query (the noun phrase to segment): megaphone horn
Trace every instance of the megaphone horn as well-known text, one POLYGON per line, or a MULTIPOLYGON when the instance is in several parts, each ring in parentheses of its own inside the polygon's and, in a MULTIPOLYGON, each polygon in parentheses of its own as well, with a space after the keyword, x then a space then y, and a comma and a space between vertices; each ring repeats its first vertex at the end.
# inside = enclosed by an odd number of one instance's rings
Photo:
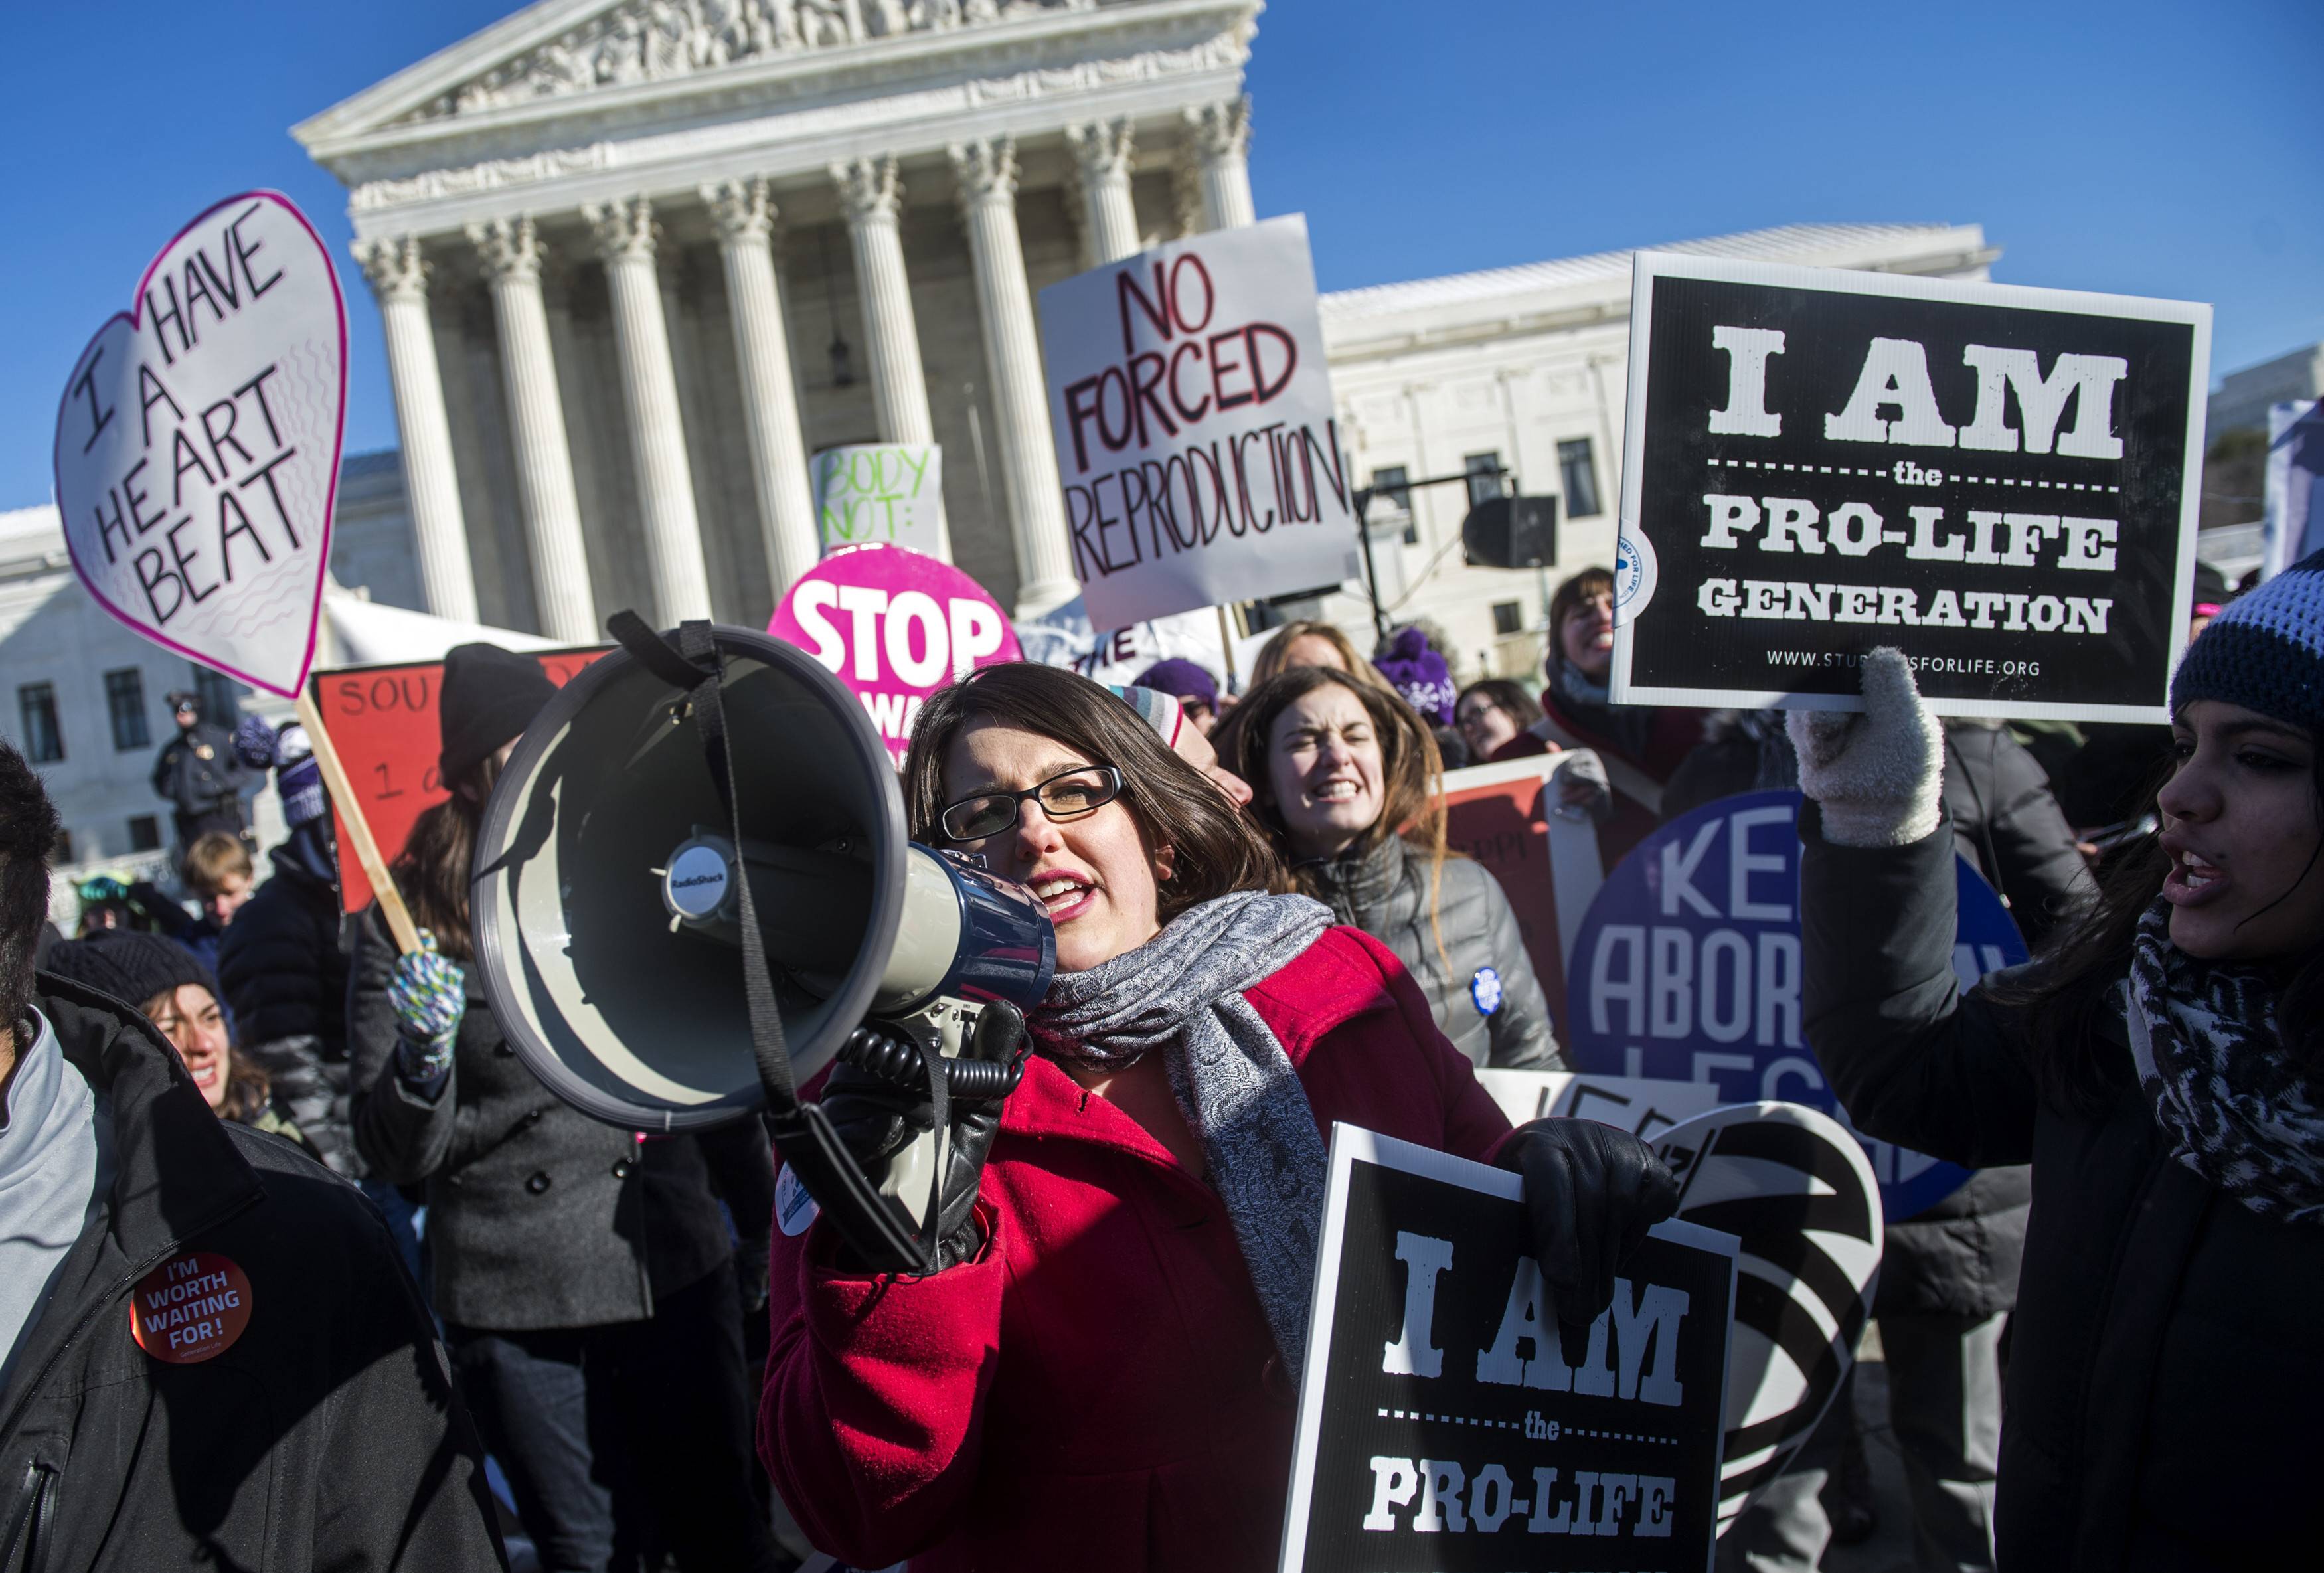
POLYGON ((933 1246, 906 1205, 932 1154, 892 1164, 876 1189, 798 1087, 838 1057, 906 1086, 929 1085, 932 1098, 1002 1096, 1016 1081, 1011 1069, 955 1055, 985 1002, 1038 1003, 1055 968, 1055 930, 1031 893, 959 858, 909 842, 890 756, 853 696, 804 650, 752 630, 692 622, 664 637, 625 612, 608 623, 622 646, 577 673, 524 733, 496 783, 479 830, 471 911, 481 980, 516 1053, 559 1097, 594 1117, 628 1128, 672 1134, 707 1129, 762 1108, 785 1158, 865 1262, 883 1271, 924 1268, 933 1246))

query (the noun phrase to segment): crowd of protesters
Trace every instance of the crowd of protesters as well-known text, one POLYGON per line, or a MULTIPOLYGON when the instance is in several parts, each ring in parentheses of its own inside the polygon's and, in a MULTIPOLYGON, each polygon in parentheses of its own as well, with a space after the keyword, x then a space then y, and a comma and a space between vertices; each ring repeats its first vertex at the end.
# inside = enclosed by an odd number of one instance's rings
MULTIPOLYGON (((1865 1133, 1971 1167, 1971 1180, 1923 1214, 1890 1222, 1876 1311, 1919 1567, 2085 1568, 2292 1566, 2314 1552, 2303 1428, 2324 1396, 2311 1311, 2324 1288, 2316 957, 2324 925, 2324 570, 2304 564, 2237 602, 2206 580, 2169 728, 2048 729, 1928 717, 1900 660, 1868 659, 1863 715, 1646 708, 1611 703, 1612 575, 1585 568, 1555 591, 1539 675, 1458 680, 1431 630, 1397 629, 1370 658, 1329 622, 1280 628, 1240 685, 1182 657, 1114 691, 1038 665, 984 668, 927 703, 902 770, 910 832, 1029 885, 1057 923, 1059 980, 1038 1009, 986 1013, 997 1055, 1031 1056, 1005 1104, 954 1099, 935 1274, 872 1274, 825 1227, 775 1232, 773 1161, 759 1125, 652 1139, 582 1117, 514 1056, 473 964, 468 895, 479 820, 502 763, 554 691, 536 660, 478 644, 452 651, 440 686, 442 803, 424 813, 392 868, 424 940, 401 955, 377 907, 345 921, 330 806, 302 729, 209 725, 186 694, 153 779, 174 810, 193 911, 149 885, 88 884, 77 938, 45 928, 54 811, 22 759, 0 748, 0 1572, 92 1566, 108 1535, 134 1535, 141 1565, 501 1567, 505 1522, 547 1569, 788 1568, 807 1542, 870 1568, 1270 1567, 1282 1510, 1329 1124, 1342 1119, 1523 1174, 1560 1314, 1584 1324, 1606 1301, 1624 1249, 1675 1200, 1675 1184, 1642 1142, 1583 1120, 1508 1125, 1472 1072, 1565 1064, 1508 893, 1445 841, 1445 772, 1546 754, 1555 810, 1591 820, 1608 868, 1671 818, 1738 792, 1801 790, 1805 1034, 1849 1116, 1865 1133), (246 1370, 278 1394, 262 1421, 202 1374, 80 1330, 173 1251, 230 1258, 256 1311, 217 1371, 246 1370), (1963 993, 1951 955, 1956 854, 2000 891, 2036 961, 1963 993), (271 769, 289 833, 257 876, 241 799, 271 769)), ((1721 1541, 1721 1568, 1806 1570, 1871 1518, 1850 1400, 1721 1541)), ((922 1097, 843 1064, 819 1090, 835 1132, 867 1164, 936 1117, 922 1097)))

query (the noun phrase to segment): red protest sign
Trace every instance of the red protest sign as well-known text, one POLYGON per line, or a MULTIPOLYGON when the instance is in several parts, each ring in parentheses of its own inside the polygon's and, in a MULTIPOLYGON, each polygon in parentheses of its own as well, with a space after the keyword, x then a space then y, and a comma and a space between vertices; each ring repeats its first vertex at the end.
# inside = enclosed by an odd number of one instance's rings
POLYGON ((1559 756, 1543 755, 1449 772, 1443 777, 1448 848, 1474 859, 1496 878, 1511 905, 1561 1041, 1565 1042, 1565 955, 1603 876, 1593 826, 1587 818, 1559 814, 1551 777, 1559 756))
MULTIPOLYGON (((420 814, 449 796, 437 769, 441 746, 438 710, 442 661, 435 660, 336 669, 313 673, 309 688, 363 815, 384 860, 392 863, 401 851, 420 814)), ((374 899, 371 883, 351 849, 346 816, 349 805, 334 800, 334 830, 338 843, 344 911, 359 912, 374 899)), ((591 647, 541 652, 538 658, 549 676, 560 685, 611 647, 591 647)))

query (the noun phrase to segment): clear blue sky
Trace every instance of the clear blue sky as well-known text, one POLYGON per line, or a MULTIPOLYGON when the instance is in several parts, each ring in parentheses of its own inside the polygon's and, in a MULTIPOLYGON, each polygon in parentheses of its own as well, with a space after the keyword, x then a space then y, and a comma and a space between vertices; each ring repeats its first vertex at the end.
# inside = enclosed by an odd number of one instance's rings
MULTIPOLYGON (((2006 253, 1997 275, 2010 281, 2207 300, 2216 304, 2215 374, 2324 337, 2324 164, 2315 110, 2324 69, 2324 5, 2310 0, 2067 4, 1962 0, 1947 5, 1669 4, 1652 0, 1272 0, 1254 45, 1254 186, 1260 212, 1307 211, 1323 287, 1354 286, 1796 222, 1977 221, 2006 253)), ((197 13, 177 4, 83 2, 13 14, 0 128, 12 220, 0 282, 0 508, 46 501, 55 401, 83 344, 182 221, 230 190, 271 185, 300 201, 335 246, 351 309, 350 452, 396 442, 377 319, 346 252, 343 192, 286 134, 289 125, 506 14, 505 0, 402 0, 370 5, 254 0, 197 13)))

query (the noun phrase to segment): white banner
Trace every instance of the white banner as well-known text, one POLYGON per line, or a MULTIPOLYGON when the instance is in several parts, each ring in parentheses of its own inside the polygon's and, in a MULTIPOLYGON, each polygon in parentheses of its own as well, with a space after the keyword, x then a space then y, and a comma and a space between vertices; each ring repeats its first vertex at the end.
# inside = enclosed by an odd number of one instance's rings
POLYGON ((1040 297, 1047 384, 1075 573, 1094 626, 1113 629, 1214 604, 1339 584, 1359 573, 1352 491, 1334 414, 1305 218, 1293 216, 1172 243, 1046 288, 1040 297))
POLYGON ((92 594, 113 615, 152 641, 277 695, 295 696, 312 660, 336 483, 345 389, 346 333, 343 306, 329 254, 306 218, 280 194, 260 190, 231 197, 194 218, 145 270, 128 309, 106 321, 88 345, 67 382, 54 434, 57 496, 73 566, 92 594))
POLYGON ((947 562, 950 558, 942 487, 941 447, 936 444, 862 444, 821 450, 810 464, 821 547, 825 555, 848 547, 874 544, 903 547, 947 562))

